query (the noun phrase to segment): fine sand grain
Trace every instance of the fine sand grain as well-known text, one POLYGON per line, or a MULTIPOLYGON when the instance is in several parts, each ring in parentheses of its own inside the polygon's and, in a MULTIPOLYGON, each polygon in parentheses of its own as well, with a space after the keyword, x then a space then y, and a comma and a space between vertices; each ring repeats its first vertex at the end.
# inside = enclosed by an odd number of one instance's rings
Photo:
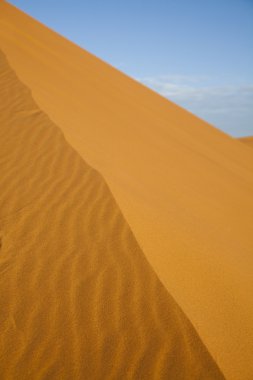
POLYGON ((102 379, 222 379, 223 377, 187 319, 169 295, 147 262, 102 177, 85 163, 80 157, 66 142, 61 132, 39 108, 32 99, 30 91, 20 83, 1 52, 0 55, 0 172, 0 211, 1 248, 0 253, 0 337, 0 380, 67 379, 102 379))
MULTIPOLYGON (((83 159, 103 176, 145 256, 168 291, 180 306, 196 329, 200 337, 228 380, 253 380, 253 374, 253 253, 253 150, 245 144, 225 134, 143 86, 47 28, 2 0, 0 4, 0 45, 17 76, 32 92, 33 97, 38 105, 62 131, 67 141, 83 159)), ((23 205, 23 194, 21 189, 15 199, 23 205)), ((31 181, 27 172, 26 188, 31 181)), ((34 145, 38 144, 38 138, 34 136, 34 145)))

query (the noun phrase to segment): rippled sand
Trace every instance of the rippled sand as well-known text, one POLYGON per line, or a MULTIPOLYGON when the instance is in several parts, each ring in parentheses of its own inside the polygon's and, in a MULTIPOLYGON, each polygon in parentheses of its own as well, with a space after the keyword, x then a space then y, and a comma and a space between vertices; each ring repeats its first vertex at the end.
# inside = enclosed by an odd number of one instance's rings
MULTIPOLYGON (((44 201, 46 206, 38 204, 39 216, 48 207, 49 216, 45 213, 42 223, 36 214, 26 229, 34 238, 25 238, 25 243, 36 238, 37 223, 42 229, 49 228, 50 238, 47 243, 43 231, 33 247, 47 250, 49 267, 54 244, 65 246, 65 239, 90 246, 100 240, 102 229, 95 227, 96 216, 103 225, 103 250, 117 241, 124 245, 118 230, 107 234, 108 210, 102 218, 96 215, 103 208, 97 200, 98 211, 85 214, 75 211, 75 207, 91 210, 86 206, 80 206, 76 198, 65 190, 59 175, 74 178, 77 168, 67 153, 75 149, 80 161, 89 163, 99 174, 90 169, 86 185, 92 187, 96 177, 103 176, 125 219, 143 253, 143 261, 157 279, 173 297, 194 327, 201 340, 228 380, 253 380, 253 301, 253 233, 253 149, 218 130, 121 73, 8 4, 0 0, 0 45, 11 67, 38 105, 27 113, 23 104, 17 115, 2 105, 2 117, 16 124, 23 133, 29 128, 38 130, 37 121, 38 112, 50 123, 48 117, 58 126, 58 134, 65 137, 65 148, 58 151, 59 163, 52 167, 55 157, 50 147, 52 127, 43 148, 39 145, 45 135, 33 132, 28 133, 32 142, 28 145, 28 138, 21 144, 8 149, 6 136, 0 150, 5 151, 1 179, 3 183, 1 214, 9 220, 12 210, 16 213, 10 223, 12 229, 19 223, 17 210, 28 212, 30 203, 34 206, 33 200, 44 201), (75 217, 80 228, 83 217, 90 221, 84 237, 78 233, 78 237, 72 233, 72 224, 75 217), (65 206, 73 211, 70 218, 60 216, 51 205, 64 198, 65 206), (48 170, 42 174, 49 178, 35 178, 43 161, 48 170), (54 226, 65 231, 53 241, 55 233, 54 226), (53 186, 59 191, 56 196, 46 194, 53 186), (29 116, 28 124, 21 119, 29 116)), ((153 323, 145 331, 147 338, 142 350, 155 350, 150 354, 140 354, 139 360, 127 350, 115 349, 115 356, 124 351, 125 362, 134 367, 144 363, 142 368, 154 365, 159 349, 147 343, 153 330, 168 345, 169 338, 153 323)), ((183 371, 185 359, 170 352, 168 361, 164 355, 163 370, 151 368, 152 376, 162 377, 161 371, 171 371, 171 358, 175 358, 177 371, 183 371)), ((4 102, 11 98, 11 106, 21 102, 18 91, 8 92, 11 86, 6 84, 2 89, 4 102)), ((150 295, 146 294, 149 307, 142 303, 143 296, 128 295, 126 308, 130 308, 135 296, 145 310, 156 307, 150 295)), ((7 255, 2 253, 3 267, 18 271, 18 265, 7 255)), ((122 277, 134 276, 136 285, 135 264, 130 267, 124 264, 119 267, 130 272, 122 277)), ((57 282, 54 275, 47 285, 51 298, 57 282)), ((9 243, 15 253, 15 260, 19 256, 16 244, 19 240, 12 238, 9 243)), ((75 181, 77 195, 82 187, 82 175, 78 174, 75 181)), ((117 281, 117 276, 106 273, 97 280, 107 283, 103 276, 108 274, 112 283, 117 281)), ((128 318, 126 311, 122 311, 122 318, 137 322, 136 314, 128 318)), ((145 281, 139 288, 148 291, 151 281, 145 281)), ((2 252, 7 247, 8 237, 3 234, 2 252)), ((117 299, 122 303, 124 298, 119 286, 117 299)), ((19 134, 13 132, 13 143, 18 144, 19 134)), ((182 326, 172 330, 181 337, 182 326)), ((21 285, 24 276, 20 273, 19 291, 24 291, 21 285)), ((187 349, 187 357, 195 357, 195 352, 187 349)), ((181 378, 197 377, 193 370, 194 375, 180 374, 181 378)), ((122 342, 129 335, 123 327, 122 342)), ((3 323, 10 323, 8 310, 3 323)), ((74 349, 66 349, 67 356, 71 357, 74 349)), ((50 278, 50 272, 44 269, 43 276, 50 278)), ((136 333, 133 345, 138 350, 136 333)), ((62 285, 69 289, 67 282, 62 280, 62 285)), ((47 266, 38 261, 38 268, 47 266)), ((4 286, 11 286, 11 281, 6 281, 4 286)), ((64 270, 59 267, 59 272, 62 277, 64 270)), ((142 310, 138 315, 145 319, 142 310)), ((32 303, 27 302, 33 313, 32 303)), ((100 360, 94 356, 94 364, 100 360)), ((57 141, 52 147, 59 147, 57 141)), ((22 102, 29 101, 24 96, 22 102)), ((32 351, 27 357, 33 357, 32 351)))
POLYGON ((0 379, 184 379, 188 378, 223 379, 221 374, 187 319, 163 286, 146 260, 101 175, 87 165, 65 140, 61 131, 35 104, 28 89, 21 84, 1 52, 0 57, 0 142, 1 146, 0 165, 1 212, 0 289, 1 320, 0 379))

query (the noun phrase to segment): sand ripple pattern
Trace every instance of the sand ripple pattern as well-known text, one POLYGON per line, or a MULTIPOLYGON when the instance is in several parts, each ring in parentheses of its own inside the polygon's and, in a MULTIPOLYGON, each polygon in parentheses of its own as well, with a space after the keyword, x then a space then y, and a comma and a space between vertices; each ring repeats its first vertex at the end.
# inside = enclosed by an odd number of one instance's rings
POLYGON ((0 219, 0 331, 0 379, 7 379, 67 379, 102 379, 223 379, 222 375, 185 316, 164 288, 145 258, 102 177, 84 162, 66 142, 62 133, 36 105, 29 90, 20 82, 1 52, 0 57, 0 219))

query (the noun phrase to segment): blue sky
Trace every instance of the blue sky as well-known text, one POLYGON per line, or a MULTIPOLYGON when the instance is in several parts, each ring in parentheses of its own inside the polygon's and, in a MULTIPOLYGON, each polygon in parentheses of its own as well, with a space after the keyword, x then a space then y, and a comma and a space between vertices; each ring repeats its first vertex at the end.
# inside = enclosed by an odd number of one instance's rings
POLYGON ((41 1, 27 0, 11 0, 10 2, 79 45, 165 96, 233 136, 253 135, 253 0, 88 0, 45 0, 41 1))

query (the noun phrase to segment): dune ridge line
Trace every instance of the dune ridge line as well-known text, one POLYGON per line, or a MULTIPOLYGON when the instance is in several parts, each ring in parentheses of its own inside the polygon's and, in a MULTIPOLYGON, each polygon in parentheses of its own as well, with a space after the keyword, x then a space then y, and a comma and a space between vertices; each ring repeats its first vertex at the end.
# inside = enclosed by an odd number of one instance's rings
POLYGON ((1 312, 0 379, 149 379, 184 379, 189 378, 224 379, 221 373, 188 320, 167 292, 146 260, 102 177, 84 162, 65 140, 62 133, 38 107, 32 98, 30 90, 19 81, 3 56, 0 52, 0 66, 1 176, 0 180, 1 198, 0 302, 1 312))
POLYGON ((228 380, 252 380, 253 376, 253 305, 252 301, 253 287, 253 237, 252 233, 253 217, 253 151, 250 147, 218 130, 115 69, 7 3, 0 3, 0 45, 21 81, 30 89, 37 104, 62 130, 67 141, 88 164, 102 174, 145 256, 168 291, 182 308, 228 380))

